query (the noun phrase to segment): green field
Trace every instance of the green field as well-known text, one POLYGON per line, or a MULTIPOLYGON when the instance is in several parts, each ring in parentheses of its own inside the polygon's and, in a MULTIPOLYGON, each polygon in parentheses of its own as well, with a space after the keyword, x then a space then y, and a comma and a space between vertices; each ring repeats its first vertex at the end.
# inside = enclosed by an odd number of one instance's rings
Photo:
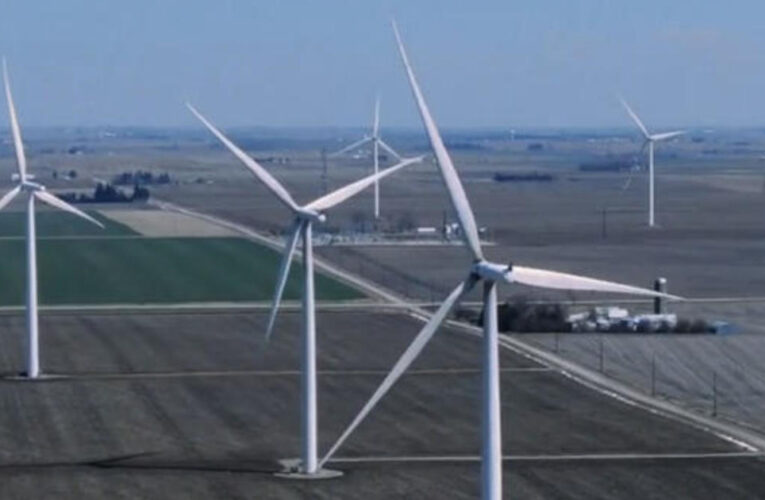
MULTIPOLYGON (((102 216, 99 212, 88 210, 87 214, 104 224, 105 230, 76 216, 52 210, 38 210, 36 214, 36 225, 38 237, 88 236, 116 236, 137 235, 137 233, 127 226, 102 216)), ((5 212, 0 215, 0 237, 19 237, 25 235, 26 227, 26 212, 5 212)))
MULTIPOLYGON (((43 239, 38 242, 38 263, 40 304, 172 303, 178 302, 233 301, 262 301, 271 299, 281 256, 270 249, 240 238, 157 238, 63 239, 43 239)), ((18 305, 24 303, 24 239, 0 241, 0 305, 18 305)), ((363 297, 357 290, 317 273, 316 278, 316 300, 349 300, 363 297)), ((285 300, 298 299, 301 291, 302 267, 295 262, 285 290, 285 300)))

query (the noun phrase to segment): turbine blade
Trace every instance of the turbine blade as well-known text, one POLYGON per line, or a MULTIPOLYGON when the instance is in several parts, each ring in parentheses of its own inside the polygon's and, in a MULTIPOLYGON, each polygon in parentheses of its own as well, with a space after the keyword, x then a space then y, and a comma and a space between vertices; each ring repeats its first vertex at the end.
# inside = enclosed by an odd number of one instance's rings
POLYGON ((298 207, 287 190, 270 173, 232 142, 200 113, 189 103, 186 104, 188 108, 242 163, 281 201, 289 208, 293 211, 298 211, 298 207))
POLYGON ((282 297, 283 292, 288 278, 291 265, 299 237, 303 224, 302 220, 296 219, 291 228, 288 239, 285 245, 285 249, 281 263, 278 278, 277 285, 274 296, 272 308, 270 313, 266 333, 266 341, 270 340, 282 297))
POLYGON ((21 190, 21 186, 17 186, 11 190, 3 196, 0 200, 0 211, 5 207, 18 195, 21 190))
POLYGON ((683 135, 687 132, 683 131, 674 131, 670 132, 655 134, 650 137, 651 140, 655 142, 666 140, 679 136, 683 135))
POLYGON ((330 157, 334 157, 339 156, 348 152, 359 148, 365 144, 371 141, 373 139, 370 137, 365 137, 335 152, 328 155, 330 157))
POLYGON ((650 138, 646 138, 648 139, 644 140, 642 145, 640 151, 639 155, 642 157, 647 147, 651 141, 651 139, 650 138))
POLYGON ((66 202, 47 191, 35 191, 34 196, 46 203, 54 207, 73 214, 90 222, 98 226, 103 229, 105 228, 102 223, 66 202))
POLYGON ((19 125, 10 85, 10 80, 8 74, 7 63, 5 58, 3 58, 3 76, 7 103, 8 107, 13 140, 20 182, 26 181, 26 159, 19 125))
POLYGON ((444 321, 449 313, 462 297, 471 290, 478 280, 471 276, 464 282, 458 285, 449 295, 407 348, 378 388, 359 413, 345 430, 320 462, 319 467, 323 466, 334 454, 372 410, 381 399, 414 361, 444 321))
POLYGON ((635 168, 630 168, 628 176, 625 182, 621 188, 620 193, 624 193, 630 186, 632 182, 633 177, 635 170, 635 168))
POLYGON ((539 269, 517 266, 512 266, 510 281, 536 287, 550 289, 606 292, 683 300, 680 297, 638 287, 569 274, 539 269))
POLYGON ((378 138, 378 144, 390 154, 395 158, 398 160, 402 160, 402 156, 399 154, 381 139, 378 138))
MULTIPOLYGON (((626 181, 619 192, 623 194, 631 185, 635 172, 640 169, 640 164, 638 164, 636 169, 634 166, 630 168, 626 181)), ((652 141, 649 139, 644 140, 639 153, 638 157, 643 159, 643 155, 648 144, 652 141)))
POLYGON ((322 211, 333 207, 337 205, 359 193, 372 184, 384 178, 409 165, 422 161, 424 156, 405 159, 397 164, 349 184, 317 199, 303 207, 305 209, 318 211, 322 211))
POLYGON ((448 191, 454 209, 461 226, 464 239, 474 259, 482 260, 483 256, 480 244, 477 227, 473 213, 463 187, 436 125, 431 115, 415 77, 414 73, 409 61, 395 21, 392 23, 401 58, 406 70, 411 88, 432 147, 443 179, 448 191))
POLYGON ((625 100, 620 97, 620 100, 622 105, 644 135, 646 139, 650 139, 650 135, 648 131, 640 119, 625 100))
POLYGON ((373 126, 373 135, 372 133, 373 138, 379 138, 379 121, 380 103, 380 99, 378 94, 375 103, 375 108, 373 126))

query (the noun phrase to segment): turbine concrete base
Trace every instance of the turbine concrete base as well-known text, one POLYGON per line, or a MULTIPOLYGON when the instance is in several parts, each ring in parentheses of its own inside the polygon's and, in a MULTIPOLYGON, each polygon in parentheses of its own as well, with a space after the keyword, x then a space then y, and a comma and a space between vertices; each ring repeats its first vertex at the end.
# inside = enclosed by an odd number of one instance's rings
POLYGON ((299 459, 289 459, 280 461, 285 470, 274 473, 275 476, 283 479, 302 480, 320 480, 337 478, 343 476, 343 472, 336 470, 322 468, 313 473, 304 472, 300 467, 301 463, 299 459))
POLYGON ((313 473, 307 473, 299 470, 291 471, 287 471, 274 473, 274 476, 284 479, 299 480, 319 480, 334 479, 343 476, 343 472, 337 470, 325 469, 320 469, 313 473))

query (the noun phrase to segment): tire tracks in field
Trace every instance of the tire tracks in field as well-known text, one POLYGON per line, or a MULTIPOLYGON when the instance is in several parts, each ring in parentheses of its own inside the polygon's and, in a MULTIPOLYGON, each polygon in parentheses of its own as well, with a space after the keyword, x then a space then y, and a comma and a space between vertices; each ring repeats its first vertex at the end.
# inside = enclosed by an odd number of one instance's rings
MULTIPOLYGON (((152 416, 159 424, 164 436, 170 438, 172 447, 183 449, 194 453, 193 447, 183 445, 189 443, 180 427, 168 413, 157 401, 149 387, 144 381, 137 380, 129 382, 128 386, 135 394, 146 410, 143 414, 152 416)), ((96 322, 86 317, 84 322, 89 323, 88 327, 99 333, 93 336, 105 349, 110 355, 112 360, 120 371, 127 373, 134 371, 133 364, 118 345, 113 340, 110 332, 106 332, 98 328, 96 322)), ((134 341, 138 339, 133 336, 134 341)))
MULTIPOLYGON (((6 397, 2 398, 7 400, 3 407, 6 409, 5 416, 10 422, 9 428, 3 429, 3 435, 9 435, 3 442, 11 442, 23 444, 22 449, 28 449, 33 445, 30 438, 31 434, 28 419, 24 417, 26 414, 21 396, 21 387, 17 384, 0 384, 0 389, 6 397), (12 408, 16 411, 6 411, 12 408)), ((13 362, 14 358, 7 349, 3 348, 0 352, 4 366, 11 367, 15 366, 13 362)), ((7 322, 3 326, 9 330, 15 327, 12 320, 7 322)), ((4 347, 8 347, 9 343, 6 342, 4 347)))
MULTIPOLYGON (((155 421, 159 423, 163 435, 170 438, 172 442, 172 447, 180 450, 191 455, 193 459, 204 459, 203 454, 196 448, 178 423, 154 396, 154 392, 150 388, 146 381, 132 381, 127 384, 145 409, 142 414, 151 415, 155 421)), ((93 336, 105 347, 120 370, 127 373, 134 371, 133 364, 113 340, 111 332, 100 331, 99 335, 93 336)), ((235 495, 230 486, 221 478, 215 477, 210 480, 210 487, 215 492, 214 497, 219 498, 243 498, 239 495, 235 495)), ((132 330, 131 339, 145 347, 149 347, 145 340, 145 335, 136 328, 132 330)))
MULTIPOLYGON (((139 386, 141 395, 150 405, 156 416, 159 416, 161 422, 171 428, 177 440, 182 443, 194 443, 194 439, 189 439, 187 435, 172 417, 156 400, 145 382, 141 382, 139 386)), ((176 352, 164 339, 163 335, 148 336, 146 325, 142 326, 139 322, 133 321, 130 329, 133 338, 139 339, 144 345, 151 346, 152 350, 164 353, 168 357, 171 364, 176 364, 178 360, 176 352)), ((187 395, 190 394, 195 401, 187 408, 205 408, 210 412, 211 404, 205 404, 205 398, 197 382, 180 384, 179 391, 187 395)), ((215 492, 214 496, 218 498, 245 498, 231 490, 234 485, 219 477, 214 477, 211 481, 210 486, 215 492)), ((190 452, 194 459, 204 460, 204 453, 194 444, 180 445, 180 448, 190 452)), ((226 405, 222 404, 212 405, 219 412, 225 412, 226 405)), ((209 426, 215 429, 225 429, 229 426, 221 425, 209 426)), ((245 425, 243 420, 237 419, 240 425, 245 425)), ((128 372, 134 371, 132 367, 128 367, 128 372)), ((218 419, 221 423, 225 423, 224 419, 218 419)))
MULTIPOLYGON (((248 428, 253 424, 229 409, 227 405, 221 399, 217 390, 210 388, 208 382, 202 378, 188 379, 178 386, 190 397, 189 407, 204 409, 212 422, 204 422, 203 426, 214 430, 214 435, 223 433, 228 434, 223 441, 225 448, 234 448, 247 442, 247 434, 241 431, 248 428)), ((186 365, 186 360, 180 358, 178 353, 164 335, 151 335, 146 324, 136 324, 131 330, 138 335, 151 340, 158 352, 164 353, 167 364, 180 367, 186 365)), ((211 356, 209 351, 205 351, 207 356, 211 356)))
MULTIPOLYGON (((42 381, 30 380, 13 377, 3 381, 5 386, 12 394, 14 411, 6 412, 13 421, 9 428, 12 432, 14 440, 23 435, 25 442, 23 449, 27 450, 29 456, 35 456, 50 449, 57 450, 67 450, 65 454, 71 453, 72 448, 69 436, 52 399, 49 390, 42 381)), ((25 334, 22 326, 20 334, 24 339, 19 343, 23 354, 16 359, 21 360, 25 359, 25 334)), ((7 351, 2 355, 5 358, 7 351)))
MULTIPOLYGON (((72 384, 68 384, 76 397, 77 402, 77 408, 84 409, 83 413, 88 423, 88 429, 91 433, 95 431, 101 438, 109 441, 108 447, 109 451, 114 449, 119 450, 115 455, 119 455, 131 452, 123 447, 123 443, 115 433, 113 426, 107 424, 107 420, 102 412, 102 405, 96 405, 87 387, 83 385, 72 384)), ((90 340, 99 341, 104 347, 104 343, 100 341, 103 336, 103 329, 98 327, 98 322, 88 317, 82 317, 81 322, 83 327, 83 331, 96 333, 89 335, 90 340)))

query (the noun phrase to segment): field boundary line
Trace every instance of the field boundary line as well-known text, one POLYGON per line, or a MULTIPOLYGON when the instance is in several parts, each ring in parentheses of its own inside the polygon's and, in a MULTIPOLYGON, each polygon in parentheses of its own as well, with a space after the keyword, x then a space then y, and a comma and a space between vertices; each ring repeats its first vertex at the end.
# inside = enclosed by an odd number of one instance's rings
MULTIPOLYGON (((687 453, 601 453, 567 454, 554 455, 550 454, 530 455, 503 455, 503 461, 516 462, 532 462, 613 461, 652 461, 663 460, 676 461, 721 459, 742 458, 761 458, 764 454, 757 452, 689 452, 687 453)), ((340 464, 353 463, 408 463, 473 462, 480 463, 482 458, 478 455, 454 455, 432 456, 386 456, 342 457, 332 458, 327 462, 340 464)))

